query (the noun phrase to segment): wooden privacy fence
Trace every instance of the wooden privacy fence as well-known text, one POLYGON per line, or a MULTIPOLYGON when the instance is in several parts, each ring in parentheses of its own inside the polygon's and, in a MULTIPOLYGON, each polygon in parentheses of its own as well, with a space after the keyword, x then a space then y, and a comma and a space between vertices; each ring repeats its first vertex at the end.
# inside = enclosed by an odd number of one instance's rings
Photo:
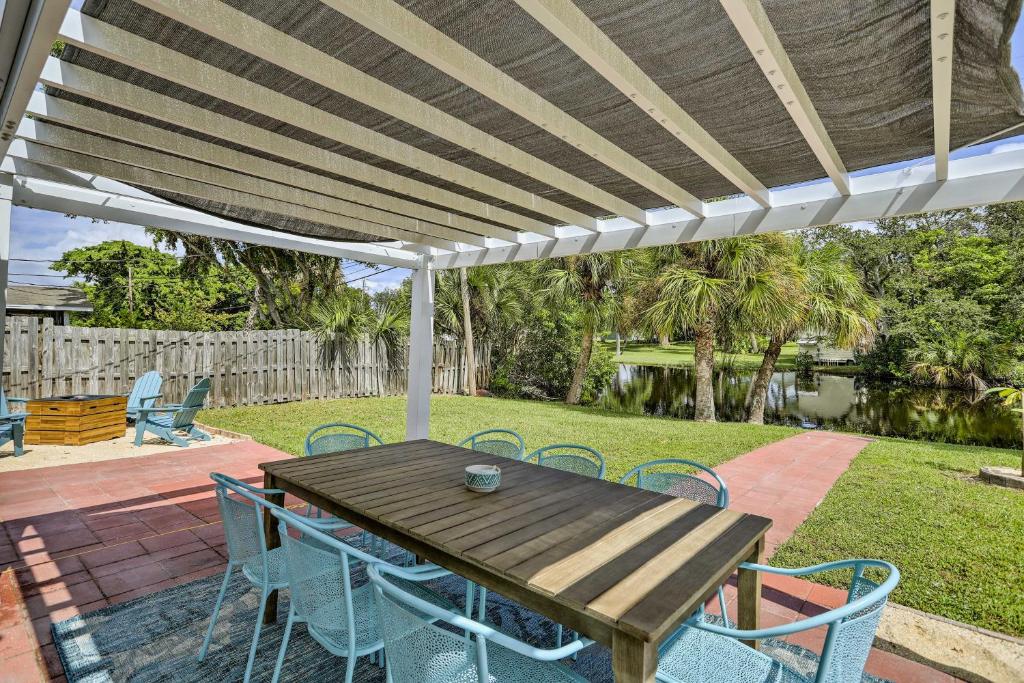
MULTIPOLYGON (((199 379, 210 376, 213 387, 206 405, 217 407, 263 404, 298 400, 405 394, 407 387, 407 351, 390 360, 383 346, 366 339, 338 346, 328 354, 312 333, 298 330, 199 332, 98 328, 53 325, 53 320, 16 316, 6 318, 3 372, 6 395, 31 398, 76 394, 115 394, 128 392, 136 378, 154 368, 163 375, 163 402, 178 402, 199 379)), ((464 390, 466 369, 461 344, 455 341, 435 341, 433 383, 435 393, 457 393, 464 390)), ((489 349, 478 349, 477 386, 485 389, 489 381, 489 349)))

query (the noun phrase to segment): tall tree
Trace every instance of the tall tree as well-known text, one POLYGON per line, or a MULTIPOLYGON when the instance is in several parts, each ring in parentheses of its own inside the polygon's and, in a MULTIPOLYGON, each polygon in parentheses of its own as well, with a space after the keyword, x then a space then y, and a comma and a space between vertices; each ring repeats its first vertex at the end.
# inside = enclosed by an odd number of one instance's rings
POLYGON ((618 291, 628 275, 633 258, 629 252, 611 252, 559 258, 540 263, 540 272, 547 300, 556 307, 572 299, 580 305, 580 318, 583 329, 582 345, 566 398, 566 403, 572 405, 580 403, 584 383, 591 358, 596 331, 610 320, 619 303, 618 291))
POLYGON ((172 254, 126 241, 107 241, 100 244, 68 250, 50 268, 81 280, 83 289, 93 305, 94 312, 77 320, 90 326, 145 328, 151 329, 210 330, 238 329, 244 321, 248 284, 245 272, 234 273, 239 281, 225 279, 209 269, 182 262, 172 254))
POLYGON ((760 319, 759 330, 770 338, 747 399, 747 419, 749 423, 763 424, 768 388, 784 344, 803 331, 829 339, 836 346, 852 347, 864 344, 872 338, 879 307, 865 289, 858 275, 846 259, 846 253, 835 244, 816 249, 808 248, 801 240, 789 239, 789 251, 780 250, 775 270, 778 276, 773 286, 778 287, 774 295, 785 296, 785 305, 772 306, 776 315, 760 319))
POLYGON ((785 298, 774 293, 780 290, 775 265, 779 252, 785 249, 784 236, 774 234, 739 237, 661 248, 659 259, 668 264, 652 281, 658 297, 647 311, 650 327, 661 334, 680 329, 692 332, 695 343, 695 420, 700 421, 715 421, 713 377, 716 336, 720 333, 735 333, 736 322, 778 317, 786 304, 785 298))

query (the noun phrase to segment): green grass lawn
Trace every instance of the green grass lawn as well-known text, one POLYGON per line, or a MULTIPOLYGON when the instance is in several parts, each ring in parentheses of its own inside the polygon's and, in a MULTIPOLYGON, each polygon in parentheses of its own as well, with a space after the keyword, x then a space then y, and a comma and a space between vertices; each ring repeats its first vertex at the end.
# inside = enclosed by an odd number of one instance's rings
MULTIPOLYGON (((615 359, 622 363, 636 365, 671 366, 692 366, 694 362, 694 343, 675 343, 666 348, 661 347, 657 344, 630 343, 622 345, 622 354, 615 359)), ((719 352, 715 354, 717 362, 722 365, 740 368, 756 368, 762 363, 762 354, 745 353, 741 354, 727 354, 719 352)), ((795 358, 797 354, 797 344, 791 343, 784 346, 776 367, 780 370, 792 370, 795 366, 795 358)), ((602 342, 602 346, 615 354, 615 342, 602 342)))
POLYGON ((785 566, 809 565, 844 557, 874 557, 889 560, 901 568, 902 580, 892 597, 896 603, 1017 636, 1024 636, 1024 492, 979 483, 975 478, 982 465, 1020 466, 1020 455, 1014 451, 880 438, 861 452, 815 512, 776 553, 771 562, 785 566))
MULTIPOLYGON (((763 445, 792 435, 799 430, 780 426, 762 427, 737 423, 709 425, 673 419, 637 416, 585 407, 570 407, 560 403, 452 396, 433 396, 430 438, 453 443, 476 431, 496 427, 511 428, 523 437, 529 450, 553 443, 575 442, 589 445, 606 456, 608 479, 617 479, 635 465, 657 458, 685 457, 713 466, 763 445)), ((257 441, 294 454, 302 453, 304 436, 314 427, 324 423, 341 421, 362 425, 379 434, 385 442, 402 440, 405 432, 405 397, 387 397, 298 402, 268 406, 206 410, 198 418, 206 424, 252 435, 257 441)))

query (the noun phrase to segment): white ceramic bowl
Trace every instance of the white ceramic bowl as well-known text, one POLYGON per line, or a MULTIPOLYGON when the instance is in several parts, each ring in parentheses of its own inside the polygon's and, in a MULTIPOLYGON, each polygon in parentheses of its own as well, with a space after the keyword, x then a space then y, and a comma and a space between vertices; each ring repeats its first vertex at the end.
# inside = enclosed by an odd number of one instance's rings
POLYGON ((492 492, 500 486, 501 472, 500 467, 493 465, 470 465, 465 468, 465 484, 468 489, 475 492, 487 493, 492 492))

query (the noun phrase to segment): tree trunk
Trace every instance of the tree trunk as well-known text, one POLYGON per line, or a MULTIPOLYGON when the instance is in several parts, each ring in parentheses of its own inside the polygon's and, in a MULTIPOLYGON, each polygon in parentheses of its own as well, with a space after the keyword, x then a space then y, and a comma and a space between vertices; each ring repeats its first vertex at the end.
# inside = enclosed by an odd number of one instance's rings
POLYGON ((583 386, 592 352, 594 334, 593 330, 588 327, 584 329, 580 354, 566 398, 566 403, 572 405, 576 405, 580 403, 583 386))
POLYGON ((663 348, 668 348, 670 345, 670 336, 666 333, 659 333, 659 346, 663 348))
POLYGON ((621 335, 616 331, 616 356, 621 356, 622 352, 621 349, 621 335))
POLYGON ((757 424, 763 424, 768 390, 773 373, 783 345, 783 339, 773 336, 770 340, 764 354, 762 362, 753 381, 753 388, 746 409, 748 423, 757 424))
POLYGON ((695 338, 695 375, 696 385, 695 408, 695 420, 703 422, 715 422, 714 390, 713 383, 714 355, 714 330, 713 325, 706 323, 697 327, 695 338))
POLYGON ((470 396, 476 396, 477 391, 476 384, 476 364, 472 323, 467 269, 464 267, 460 269, 460 286, 462 302, 464 341, 464 349, 467 372, 467 391, 470 396))

